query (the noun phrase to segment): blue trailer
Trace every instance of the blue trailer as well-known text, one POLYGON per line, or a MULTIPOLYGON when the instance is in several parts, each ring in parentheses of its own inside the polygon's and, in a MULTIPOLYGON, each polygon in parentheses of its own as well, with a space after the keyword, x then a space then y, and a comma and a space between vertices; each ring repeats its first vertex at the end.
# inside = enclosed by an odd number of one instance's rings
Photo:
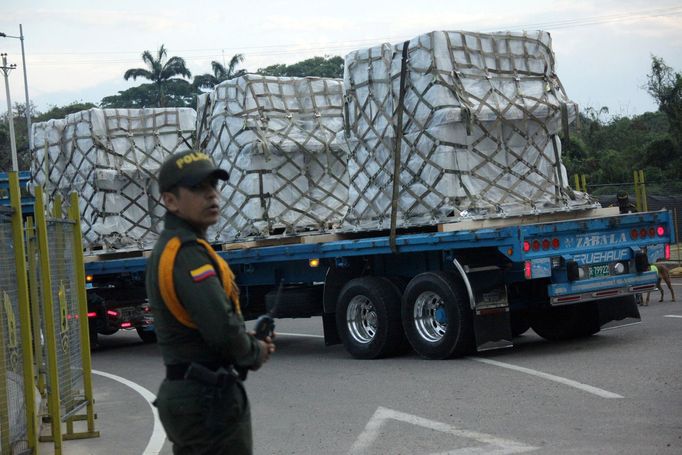
MULTIPOLYGON (((657 278, 648 265, 660 259, 670 259, 670 244, 675 241, 671 214, 667 211, 619 214, 616 207, 522 217, 467 221, 400 232, 393 238, 385 231, 283 238, 215 246, 234 271, 241 291, 241 305, 247 319, 271 311, 276 318, 322 316, 325 341, 328 345, 340 343, 356 358, 375 358, 398 354, 410 346, 424 358, 439 359, 484 350, 513 346, 513 339, 530 328, 549 341, 591 336, 604 328, 611 328, 639 321, 637 296, 655 288, 657 278)), ((114 299, 144 304, 145 255, 85 262, 91 296, 105 302, 114 299)), ((147 323, 140 332, 151 337, 151 315, 145 315, 147 323)))

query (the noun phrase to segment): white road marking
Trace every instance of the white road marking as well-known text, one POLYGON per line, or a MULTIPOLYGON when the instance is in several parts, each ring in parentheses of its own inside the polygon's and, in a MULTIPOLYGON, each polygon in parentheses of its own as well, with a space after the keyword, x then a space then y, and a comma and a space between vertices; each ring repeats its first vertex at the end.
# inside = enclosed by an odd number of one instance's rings
POLYGON ((666 315, 663 317, 674 318, 682 318, 682 315, 666 315))
POLYGON ((398 421, 449 434, 459 438, 472 439, 485 445, 479 445, 440 452, 430 455, 449 455, 490 454, 501 455, 527 452, 539 449, 538 447, 529 446, 512 440, 499 438, 488 434, 460 429, 450 425, 382 407, 379 407, 369 421, 364 430, 354 443, 348 454, 353 455, 366 454, 379 436, 381 427, 390 420, 398 421))
POLYGON ((275 331, 276 336, 285 336, 298 337, 319 338, 323 340, 324 336, 320 335, 307 334, 297 333, 284 333, 275 331))
POLYGON ((480 362, 516 371, 522 372, 527 374, 563 384, 604 398, 624 398, 623 396, 595 387, 562 377, 523 367, 488 359, 476 357, 467 357, 472 360, 480 362))
POLYGON ((122 377, 105 372, 96 370, 92 370, 92 373, 117 381, 133 389, 145 399, 149 405, 153 414, 154 420, 153 431, 147 446, 142 453, 142 455, 157 455, 161 452, 166 436, 166 435, 159 418, 157 409, 151 404, 156 399, 155 395, 145 388, 136 383, 122 377))

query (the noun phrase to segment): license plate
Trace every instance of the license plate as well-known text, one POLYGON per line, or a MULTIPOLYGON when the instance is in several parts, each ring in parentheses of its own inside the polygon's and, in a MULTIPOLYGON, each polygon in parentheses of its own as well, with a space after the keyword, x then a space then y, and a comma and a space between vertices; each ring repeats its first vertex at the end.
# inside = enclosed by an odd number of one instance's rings
POLYGON ((609 276, 609 269, 608 265, 595 265, 589 267, 589 276, 590 278, 601 277, 609 276))

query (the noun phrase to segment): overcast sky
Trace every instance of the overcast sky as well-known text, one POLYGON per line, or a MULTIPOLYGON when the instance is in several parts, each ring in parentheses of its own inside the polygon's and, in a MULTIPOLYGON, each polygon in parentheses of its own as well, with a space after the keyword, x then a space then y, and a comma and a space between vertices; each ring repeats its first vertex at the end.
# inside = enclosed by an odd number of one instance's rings
MULTIPOLYGON (((656 106, 644 89, 652 54, 661 57, 677 71, 682 71, 682 1, 634 0, 517 1, 347 0, 232 1, 168 0, 162 1, 2 0, 0 31, 18 37, 19 24, 23 24, 29 95, 40 111, 77 101, 99 103, 102 98, 143 82, 123 81, 123 73, 130 68, 145 67, 140 56, 145 49, 154 53, 163 43, 171 56, 184 57, 193 75, 210 72, 210 61, 227 61, 235 53, 244 53, 245 60, 241 67, 251 71, 276 63, 289 64, 318 55, 345 55, 350 51, 387 42, 396 43, 433 30, 501 31, 544 30, 551 32, 559 76, 569 96, 583 108, 607 106, 614 115, 633 115, 655 110, 656 106)), ((0 37, 0 52, 8 53, 8 63, 16 63, 18 68, 9 74, 12 102, 24 102, 20 40, 0 37)), ((0 90, 0 112, 6 111, 5 90, 0 90)))

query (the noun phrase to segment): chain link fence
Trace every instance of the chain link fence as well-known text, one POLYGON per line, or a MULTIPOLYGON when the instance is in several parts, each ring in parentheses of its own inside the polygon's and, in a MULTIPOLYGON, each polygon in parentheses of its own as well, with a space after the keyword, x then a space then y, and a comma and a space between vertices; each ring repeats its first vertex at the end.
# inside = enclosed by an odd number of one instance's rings
POLYGON ((1 316, 0 321, 0 453, 11 455, 29 453, 27 415, 24 380, 24 347, 21 336, 21 319, 19 313, 18 286, 16 278, 16 270, 11 218, 0 213, 0 312, 1 316))

